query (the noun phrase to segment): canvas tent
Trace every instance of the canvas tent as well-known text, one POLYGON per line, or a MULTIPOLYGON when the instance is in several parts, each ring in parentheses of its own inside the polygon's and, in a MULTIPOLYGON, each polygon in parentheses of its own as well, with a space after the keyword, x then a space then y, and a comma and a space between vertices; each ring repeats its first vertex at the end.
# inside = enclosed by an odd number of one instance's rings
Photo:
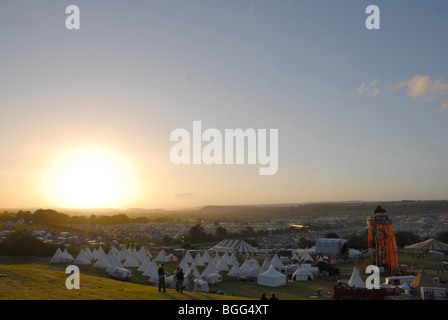
POLYGON ((278 255, 279 254, 274 254, 273 257, 270 262, 270 265, 274 266, 275 268, 279 268, 283 267, 283 264, 278 255))
POLYGON ((448 253, 448 244, 443 243, 434 239, 428 239, 428 240, 404 247, 404 249, 412 251, 418 251, 423 252, 436 251, 446 253, 448 253))
POLYGON ((314 261, 312 257, 307 253, 303 255, 300 259, 301 259, 300 262, 303 263, 313 263, 314 261))
POLYGON ((94 267, 97 268, 107 268, 109 266, 110 262, 107 258, 105 254, 102 255, 101 254, 96 262, 95 261, 94 267))
POLYGON ((202 259, 203 263, 207 264, 207 262, 208 264, 211 260, 210 256, 207 251, 205 251, 202 256, 202 259))
POLYGON ((129 254, 127 258, 123 264, 124 267, 139 267, 140 265, 139 261, 138 260, 132 252, 131 254, 129 254))
POLYGON ((143 274, 143 276, 145 276, 149 277, 148 282, 155 283, 158 281, 158 269, 156 263, 153 261, 151 261, 148 265, 146 269, 143 274))
POLYGON ((190 251, 187 251, 184 257, 183 256, 183 260, 184 260, 188 263, 190 264, 194 262, 194 260, 191 254, 190 255, 190 251))
POLYGON ((257 249, 253 247, 243 240, 235 239, 226 239, 215 245, 214 247, 210 248, 210 251, 218 252, 222 252, 244 254, 248 254, 255 255, 259 253, 257 249))
POLYGON ((366 288, 365 282, 361 279, 358 269, 355 266, 350 277, 348 284, 351 287, 362 288, 366 288))
POLYGON ((219 271, 216 266, 212 263, 209 263, 202 273, 203 278, 204 277, 209 274, 212 274, 219 273, 219 271))
POLYGON ((137 270, 141 272, 144 272, 151 262, 150 257, 146 255, 143 259, 142 263, 140 265, 137 270))
POLYGON ((347 240, 338 238, 319 238, 316 242, 316 246, 315 253, 324 256, 337 257, 341 257, 349 254, 348 242, 347 240))
POLYGON ((161 249, 158 255, 155 260, 157 262, 168 262, 171 260, 168 257, 168 256, 165 250, 161 249))
POLYGON ((77 256, 74 260, 73 263, 76 265, 81 264, 83 265, 90 264, 90 260, 87 255, 83 248, 81 250, 77 256))
POLYGON ((236 262, 231 268, 229 272, 228 271, 227 276, 232 277, 238 277, 242 275, 242 273, 240 269, 240 268, 236 262))
POLYGON ((309 270, 305 269, 298 268, 293 274, 292 278, 298 281, 307 281, 312 279, 312 274, 309 270))
POLYGON ((67 258, 65 257, 64 256, 60 248, 58 248, 55 253, 52 257, 50 261, 50 263, 63 263, 68 262, 67 258))
POLYGON ((414 293, 419 296, 421 295, 420 288, 423 287, 439 287, 439 285, 428 275, 424 269, 421 269, 410 285, 410 286, 415 288, 414 293))
POLYGON ((123 266, 121 262, 119 257, 117 256, 115 256, 113 260, 110 263, 106 269, 106 272, 110 272, 114 270, 116 268, 123 268, 123 266))
POLYGON ((200 267, 205 266, 204 262, 203 262, 201 257, 199 253, 198 253, 194 259, 193 265, 194 264, 195 266, 199 266, 200 267))
POLYGON ((287 276, 279 272, 271 265, 271 267, 266 271, 257 275, 257 284, 260 285, 274 287, 283 286, 287 284, 287 276))
POLYGON ((66 247, 62 253, 64 258, 67 259, 67 262, 70 262, 74 260, 73 256, 68 252, 67 248, 66 247))
POLYGON ((269 268, 271 264, 269 259, 267 256, 264 260, 263 264, 262 264, 261 268, 263 271, 267 271, 269 268))

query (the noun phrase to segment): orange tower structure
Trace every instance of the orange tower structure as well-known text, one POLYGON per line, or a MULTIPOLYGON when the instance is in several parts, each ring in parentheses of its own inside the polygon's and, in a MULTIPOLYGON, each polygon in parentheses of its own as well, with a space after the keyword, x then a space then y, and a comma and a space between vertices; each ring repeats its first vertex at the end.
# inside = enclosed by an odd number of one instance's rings
POLYGON ((397 257, 397 250, 396 241, 392 224, 392 220, 385 214, 387 212, 381 206, 377 206, 373 211, 373 217, 367 218, 368 232, 368 244, 369 248, 376 248, 376 254, 373 262, 379 267, 383 267, 385 272, 391 274, 396 270, 398 262, 397 257))

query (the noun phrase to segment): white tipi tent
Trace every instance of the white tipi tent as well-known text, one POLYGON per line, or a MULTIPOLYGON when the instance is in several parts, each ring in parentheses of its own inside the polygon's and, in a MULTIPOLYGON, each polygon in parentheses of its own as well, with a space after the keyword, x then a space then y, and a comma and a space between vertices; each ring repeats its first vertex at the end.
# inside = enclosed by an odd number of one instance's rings
POLYGON ((190 267, 186 260, 184 259, 182 259, 179 265, 182 269, 185 275, 187 272, 190 268, 190 267))
POLYGON ((171 262, 176 261, 178 260, 176 256, 171 253, 167 256, 166 257, 166 261, 171 262))
POLYGON ((51 257, 50 263, 63 263, 67 262, 66 256, 65 258, 63 254, 63 253, 60 248, 58 248, 52 258, 51 257))
POLYGON ((227 276, 232 277, 238 277, 242 275, 242 273, 240 269, 240 268, 236 262, 231 268, 229 272, 228 271, 227 276))
POLYGON ((269 259, 267 256, 264 260, 263 264, 262 264, 261 268, 263 271, 267 271, 270 267, 271 264, 269 259))
POLYGON ((98 260, 98 252, 97 248, 94 248, 91 252, 94 260, 98 260))
POLYGON ((166 251, 162 249, 161 249, 158 255, 155 260, 157 262, 167 262, 170 260, 167 257, 166 251))
POLYGON ((119 257, 117 256, 116 255, 112 261, 111 261, 109 265, 106 269, 107 272, 111 272, 113 269, 118 268, 123 268, 123 266, 121 262, 119 257))
POLYGON ((236 260, 233 254, 229 253, 228 254, 227 259, 226 261, 227 265, 232 266, 234 265, 234 263, 236 260))
POLYGON ((95 258, 98 259, 99 259, 101 255, 106 255, 105 251, 103 249, 101 245, 96 251, 96 253, 95 258))
POLYGON ((127 258, 123 264, 124 267, 138 267, 140 266, 140 262, 138 260, 133 253, 129 254, 127 258))
POLYGON ((221 258, 218 252, 217 252, 211 261, 211 262, 215 264, 215 266, 217 266, 221 258))
POLYGON ((283 263, 282 262, 277 254, 274 254, 272 260, 271 258, 270 264, 276 268, 278 268, 283 267, 283 263))
POLYGON ((107 268, 109 266, 110 262, 107 258, 105 254, 101 255, 100 256, 96 262, 95 261, 94 267, 97 268, 107 268))
POLYGON ((252 268, 251 264, 249 263, 247 259, 246 259, 240 267, 240 269, 242 273, 242 275, 249 275, 252 268))
POLYGON ((68 252, 67 248, 65 248, 63 252, 62 251, 63 257, 68 261, 66 262, 70 262, 74 260, 73 256, 68 252))
POLYGON ((108 252, 106 256, 106 258, 110 261, 108 262, 112 262, 116 256, 117 257, 118 257, 118 253, 117 255, 116 251, 111 248, 108 252))
POLYGON ((145 256, 142 262, 138 268, 137 270, 141 272, 144 272, 149 265, 151 261, 152 260, 148 257, 150 256, 145 256))
POLYGON ((90 261, 94 260, 95 258, 92 252, 88 246, 85 250, 86 255, 90 261))
POLYGON ((219 273, 219 271, 216 266, 212 263, 209 263, 202 273, 202 277, 204 277, 209 274, 215 274, 219 273))
POLYGON ((193 265, 194 264, 195 266, 199 266, 201 267, 205 265, 199 253, 198 253, 194 259, 193 265))
POLYGON ((189 263, 189 264, 194 262, 194 260, 189 251, 187 251, 183 259, 184 260, 188 263, 189 263))
POLYGON ((74 260, 73 263, 76 265, 80 264, 85 265, 90 264, 90 260, 87 256, 86 251, 85 253, 84 249, 81 249, 81 250, 78 255, 74 260))
MULTIPOLYGON (((227 265, 224 260, 225 258, 223 260, 222 256, 220 260, 219 260, 217 265, 216 266, 219 271, 229 271, 229 269, 227 265)), ((223 256, 224 258, 224 255, 223 256)))
POLYGON ((277 271, 273 265, 271 265, 269 269, 266 271, 257 275, 257 284, 260 285, 274 287, 283 286, 287 284, 287 276, 277 271))
MULTIPOLYGON (((192 269, 193 271, 193 275, 195 276, 195 280, 196 279, 202 280, 202 276, 201 275, 197 269, 194 265, 190 265, 192 266, 188 269, 186 269, 187 272, 184 271, 186 276, 186 274, 191 272, 192 269)), ((187 280, 187 277, 185 277, 185 280, 187 280)))
POLYGON ((123 245, 121 249, 118 254, 118 256, 120 260, 121 261, 122 261, 126 260, 129 255, 129 252, 127 248, 123 245))
POLYGON ((259 265, 258 262, 251 264, 251 268, 249 272, 249 276, 253 277, 257 277, 260 274, 264 272, 259 265))
POLYGON ((147 269, 144 271, 143 275, 149 277, 148 281, 152 283, 156 283, 158 280, 158 272, 156 263, 153 261, 151 261, 148 265, 147 269))
POLYGON ((348 280, 348 285, 351 287, 362 288, 366 288, 366 286, 364 282, 361 278, 358 270, 355 266, 354 268, 349 281, 348 280))
POLYGON ((313 263, 314 261, 311 256, 307 253, 305 253, 301 258, 301 262, 304 263, 313 263))
POLYGON ((141 262, 142 262, 146 259, 144 258, 149 256, 146 247, 142 246, 138 251, 138 255, 141 262))
POLYGON ((210 262, 211 260, 211 258, 207 251, 205 251, 202 256, 202 261, 206 264, 210 262))

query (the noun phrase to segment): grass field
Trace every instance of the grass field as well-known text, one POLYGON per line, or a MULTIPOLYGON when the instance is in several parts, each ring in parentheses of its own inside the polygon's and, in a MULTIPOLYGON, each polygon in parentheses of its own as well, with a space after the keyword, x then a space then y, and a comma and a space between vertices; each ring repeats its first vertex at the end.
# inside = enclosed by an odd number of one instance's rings
MULTIPOLYGON (((80 266, 80 290, 68 290, 65 285, 67 277, 64 264, 48 264, 50 258, 18 257, 0 257, 0 299, 19 300, 154 300, 216 300, 239 299, 258 299, 263 291, 269 297, 274 291, 280 300, 328 300, 334 283, 339 279, 348 279, 353 269, 353 263, 338 266, 342 273, 337 277, 323 277, 310 281, 296 281, 286 286, 273 288, 262 286, 246 281, 235 280, 224 276, 223 282, 210 287, 212 292, 221 291, 225 294, 186 292, 181 294, 172 289, 167 289, 167 294, 159 293, 157 288, 147 284, 147 278, 134 268, 130 268, 133 272, 133 278, 131 282, 123 282, 111 279, 104 270, 95 268, 91 265, 80 266), (318 290, 323 294, 317 295, 318 290)), ((442 273, 436 272, 440 262, 434 261, 428 258, 418 259, 403 254, 399 256, 399 264, 407 264, 408 268, 415 266, 407 272, 415 275, 421 267, 425 267, 434 276, 439 276, 442 281, 448 282, 448 272, 442 273)), ((177 265, 177 262, 166 263, 166 269, 172 273, 177 265)), ((359 261, 355 264, 360 270, 365 261, 359 261)))

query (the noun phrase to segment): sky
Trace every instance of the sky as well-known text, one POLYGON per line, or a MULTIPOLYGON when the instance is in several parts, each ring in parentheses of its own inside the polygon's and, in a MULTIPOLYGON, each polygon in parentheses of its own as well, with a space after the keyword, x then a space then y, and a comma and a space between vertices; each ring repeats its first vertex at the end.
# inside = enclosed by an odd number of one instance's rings
POLYGON ((0 5, 0 208, 43 207, 187 208, 208 205, 276 204, 327 201, 434 200, 447 199, 448 191, 448 41, 448 3, 444 0, 368 0, 314 1, 216 0, 166 1, 139 0, 51 1, 1 0, 0 5), (223 133, 228 129, 278 129, 278 170, 273 175, 259 175, 260 164, 174 164, 169 154, 176 142, 169 139, 174 129, 182 128, 193 133, 193 121, 201 121, 203 131, 210 127, 223 133), (380 29, 369 30, 366 25, 368 5, 379 7, 380 29), (67 29, 66 20, 72 15, 65 10, 70 5, 79 6, 80 29, 67 29))

